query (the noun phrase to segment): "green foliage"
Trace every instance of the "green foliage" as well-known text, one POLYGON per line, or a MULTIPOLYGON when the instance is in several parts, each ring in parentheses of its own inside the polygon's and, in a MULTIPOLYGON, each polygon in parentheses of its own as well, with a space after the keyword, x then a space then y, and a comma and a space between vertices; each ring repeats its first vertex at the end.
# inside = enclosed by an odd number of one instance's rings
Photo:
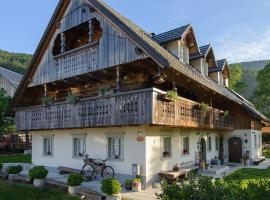
POLYGON ((6 51, 0 50, 0 66, 8 69, 15 72, 22 74, 26 71, 26 69, 29 64, 32 57, 32 55, 20 53, 11 53, 6 51))
POLYGON ((19 174, 23 169, 21 165, 16 165, 18 166, 12 166, 8 167, 7 172, 9 174, 19 174))
POLYGON ((102 185, 101 189, 105 194, 110 195, 119 194, 121 191, 121 185, 118 180, 114 179, 107 179, 102 181, 102 185))
POLYGON ((199 106, 202 111, 208 111, 209 109, 209 105, 207 103, 203 102, 202 103, 201 102, 199 106))
POLYGON ((52 103, 53 102, 53 98, 49 96, 46 96, 42 97, 41 101, 42 99, 42 104, 44 105, 48 105, 52 103))
POLYGON ((3 200, 80 200, 80 198, 78 197, 73 197, 67 194, 66 192, 56 188, 50 188, 48 187, 41 190, 36 188, 35 188, 31 185, 24 184, 11 182, 3 180, 0 180, 0 199, 3 200))
POLYGON ((44 168, 46 167, 43 166, 36 166, 29 170, 29 177, 32 179, 44 179, 46 178, 48 174, 48 170, 44 168))
POLYGON ((7 96, 6 92, 2 87, 0 90, 0 137, 4 135, 10 134, 11 133, 15 131, 15 126, 13 118, 7 117, 4 115, 8 107, 11 100, 12 99, 8 96, 7 96))
POLYGON ((166 182, 162 187, 162 191, 161 194, 157 195, 158 199, 165 200, 199 200, 197 199, 204 200, 238 200, 238 199, 242 200, 267 199, 270 191, 270 180, 263 180, 261 179, 257 181, 250 181, 244 188, 240 179, 236 176, 232 178, 227 178, 223 180, 218 180, 214 181, 209 177, 199 177, 198 180, 192 179, 189 180, 188 183, 178 184, 175 183, 169 186, 166 182))
POLYGON ((132 182, 135 183, 141 183, 141 179, 139 178, 135 178, 135 180, 134 178, 132 182))
POLYGON ((14 155, 1 155, 0 158, 0 163, 31 163, 31 155, 16 154, 14 155))
POLYGON ((175 100, 177 100, 178 95, 177 92, 178 91, 172 90, 168 91, 167 90, 167 95, 170 99, 175 100))
POLYGON ((232 64, 234 65, 230 65, 230 71, 229 86, 230 88, 239 93, 241 93, 246 87, 246 85, 244 81, 243 80, 243 72, 242 68, 240 64, 232 64))
POLYGON ((134 180, 129 180, 129 179, 125 181, 125 185, 126 189, 131 189, 132 187, 132 181, 134 180))
POLYGON ((78 98, 78 96, 76 94, 69 92, 67 98, 67 102, 71 104, 75 104, 77 102, 78 98))
POLYGON ((258 72, 257 77, 257 81, 258 83, 255 91, 251 99, 252 103, 253 102, 257 109, 258 109, 264 114, 268 117, 270 117, 270 63, 266 65, 264 69, 258 72))
POLYGON ((3 165, 4 164, 0 163, 0 171, 3 169, 3 165))
POLYGON ((229 115, 229 111, 227 110, 225 111, 224 112, 224 117, 228 117, 229 115))
POLYGON ((82 181, 83 183, 83 178, 81 174, 75 173, 71 173, 68 178, 68 185, 71 186, 77 186, 81 185, 82 181))
POLYGON ((112 88, 110 86, 108 87, 103 87, 99 89, 99 91, 102 96, 107 95, 105 94, 111 92, 112 88))

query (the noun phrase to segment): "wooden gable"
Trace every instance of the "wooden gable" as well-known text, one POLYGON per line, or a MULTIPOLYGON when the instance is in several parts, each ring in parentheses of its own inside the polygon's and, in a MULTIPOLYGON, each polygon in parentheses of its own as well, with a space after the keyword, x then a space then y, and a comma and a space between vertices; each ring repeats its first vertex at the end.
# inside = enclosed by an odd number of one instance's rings
MULTIPOLYGON (((43 84, 90 72, 110 67, 140 59, 147 57, 124 32, 117 27, 107 18, 101 13, 95 10, 92 10, 83 5, 83 1, 79 0, 72 0, 68 6, 61 19, 55 24, 56 28, 39 63, 37 65, 35 73, 32 78, 29 87, 35 86, 43 84), (61 44, 61 34, 67 33, 75 27, 83 25, 88 32, 91 28, 91 21, 94 20, 98 23, 102 31, 101 36, 98 40, 86 42, 85 45, 67 51, 56 56, 53 55, 54 48, 56 45, 56 40, 60 38, 60 46, 61 44)), ((74 32, 77 36, 80 32, 74 32)))

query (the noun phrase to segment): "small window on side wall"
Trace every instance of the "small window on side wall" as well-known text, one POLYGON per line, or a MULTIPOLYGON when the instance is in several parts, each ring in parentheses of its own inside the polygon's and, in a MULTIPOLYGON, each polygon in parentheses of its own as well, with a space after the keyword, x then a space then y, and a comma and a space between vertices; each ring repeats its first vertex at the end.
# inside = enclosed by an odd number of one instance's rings
POLYGON ((212 151, 212 142, 211 137, 208 137, 207 140, 208 147, 208 151, 212 151))
POLYGON ((73 137, 73 157, 78 158, 83 158, 85 156, 86 148, 86 138, 84 137, 73 137))
POLYGON ((220 150, 219 149, 219 137, 217 136, 215 137, 215 141, 216 151, 220 150))
POLYGON ((164 158, 168 158, 172 156, 172 152, 171 148, 172 150, 171 143, 171 137, 165 136, 163 136, 162 139, 162 157, 164 158))
POLYGON ((46 156, 53 156, 53 136, 44 136, 43 139, 43 155, 46 156))
POLYGON ((189 153, 189 137, 184 137, 183 140, 183 155, 188 155, 189 153))

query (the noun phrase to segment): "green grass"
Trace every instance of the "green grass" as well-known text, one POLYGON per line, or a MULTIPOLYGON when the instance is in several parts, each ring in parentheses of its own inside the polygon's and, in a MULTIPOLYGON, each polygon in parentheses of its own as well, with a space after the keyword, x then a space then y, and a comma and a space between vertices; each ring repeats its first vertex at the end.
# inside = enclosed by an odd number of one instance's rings
POLYGON ((0 155, 0 163, 31 163, 31 155, 15 154, 11 155, 0 155))
POLYGON ((260 169, 246 168, 240 169, 233 173, 227 176, 228 177, 233 179, 240 178, 241 181, 242 179, 242 185, 245 186, 247 185, 249 181, 255 181, 261 179, 270 179, 270 167, 266 169, 260 169))
POLYGON ((37 189, 30 185, 26 185, 17 183, 11 183, 7 181, 1 180, 0 181, 0 199, 13 200, 79 200, 79 198, 69 196, 66 192, 56 189, 51 189, 45 188, 47 189, 41 190, 37 189))

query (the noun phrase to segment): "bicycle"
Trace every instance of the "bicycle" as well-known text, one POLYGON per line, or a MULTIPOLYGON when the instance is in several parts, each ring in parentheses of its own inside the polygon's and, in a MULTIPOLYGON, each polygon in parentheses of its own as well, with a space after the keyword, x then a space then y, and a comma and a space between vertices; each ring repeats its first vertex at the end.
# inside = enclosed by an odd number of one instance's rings
POLYGON ((89 181, 94 179, 92 178, 96 178, 99 173, 100 173, 103 180, 106 179, 114 178, 114 170, 111 166, 107 166, 106 163, 107 160, 97 159, 88 158, 88 156, 86 156, 84 160, 84 165, 82 168, 81 173, 86 180, 89 181))

